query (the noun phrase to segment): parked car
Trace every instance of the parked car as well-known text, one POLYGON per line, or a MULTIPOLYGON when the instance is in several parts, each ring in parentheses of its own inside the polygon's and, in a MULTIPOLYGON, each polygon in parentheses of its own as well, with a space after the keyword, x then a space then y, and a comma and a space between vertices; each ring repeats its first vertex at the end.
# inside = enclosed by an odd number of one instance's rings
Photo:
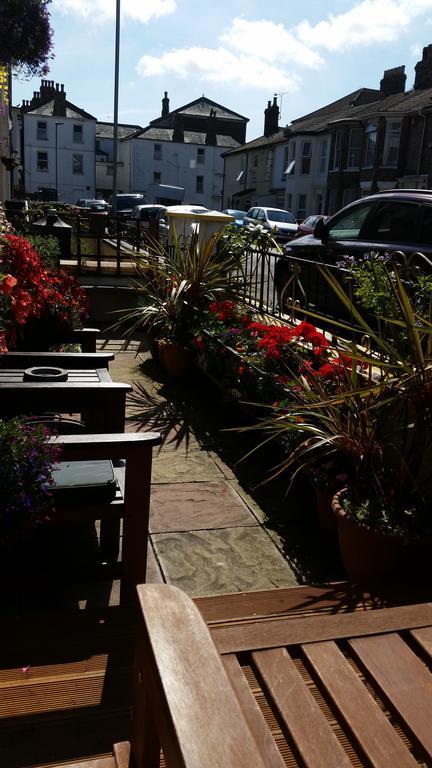
POLYGON ((229 216, 233 216, 235 220, 234 219, 233 225, 238 228, 243 227, 244 223, 244 219, 246 215, 245 211, 234 209, 226 209, 221 212, 229 216))
POLYGON ((81 210, 85 212, 90 212, 99 214, 103 214, 107 215, 109 213, 110 207, 108 203, 104 200, 94 199, 78 199, 76 203, 76 207, 81 210))
POLYGON ((296 220, 292 213, 283 209, 264 207, 252 207, 246 214, 244 218, 244 225, 261 226, 271 232, 275 240, 282 242, 290 240, 296 236, 298 228, 296 220))
MULTIPOLYGON (((362 256, 368 252, 389 253, 400 250, 407 255, 417 252, 424 254, 423 266, 432 272, 432 190, 405 190, 384 191, 355 201, 325 221, 321 218, 316 224, 313 234, 298 238, 284 246, 284 254, 276 260, 274 280, 280 303, 284 302, 285 289, 292 275, 289 257, 296 257, 303 260, 335 265, 345 256, 362 256)), ((324 294, 330 297, 331 291, 318 286, 315 266, 309 269, 303 263, 300 278, 306 296, 313 282, 313 291, 316 297, 316 310, 330 314, 334 308, 334 298, 324 298, 324 294)))
MULTIPOLYGON (((146 200, 144 194, 140 193, 119 193, 115 196, 116 204, 116 214, 118 218, 128 218, 136 206, 141 204, 145 204, 146 200)), ((113 208, 114 198, 112 194, 109 199, 109 203, 113 208)))
POLYGON ((159 223, 159 230, 161 234, 168 234, 168 224, 165 216, 166 212, 166 206, 155 204, 142 204, 132 209, 127 227, 134 235, 139 231, 140 235, 149 230, 149 222, 156 219, 159 223))
POLYGON ((297 236, 301 237, 308 234, 312 234, 314 230, 315 226, 319 219, 324 219, 324 221, 328 221, 329 217, 322 214, 318 214, 316 215, 311 215, 305 219, 298 225, 298 229, 297 236))

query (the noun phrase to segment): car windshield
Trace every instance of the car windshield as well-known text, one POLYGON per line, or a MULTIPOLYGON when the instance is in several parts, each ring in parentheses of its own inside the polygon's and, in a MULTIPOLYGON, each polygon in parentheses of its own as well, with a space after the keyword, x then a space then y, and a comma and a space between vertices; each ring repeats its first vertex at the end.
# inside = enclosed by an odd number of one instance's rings
POLYGON ((224 211, 222 211, 226 214, 232 216, 239 220, 243 220, 246 215, 245 211, 236 210, 232 209, 227 209, 224 211))
POLYGON ((296 223, 294 216, 290 213, 286 211, 271 210, 267 212, 268 220, 271 221, 286 223, 296 223))
POLYGON ((134 196, 130 196, 118 197, 116 203, 117 210, 122 210, 135 207, 140 200, 142 201, 143 197, 134 196))

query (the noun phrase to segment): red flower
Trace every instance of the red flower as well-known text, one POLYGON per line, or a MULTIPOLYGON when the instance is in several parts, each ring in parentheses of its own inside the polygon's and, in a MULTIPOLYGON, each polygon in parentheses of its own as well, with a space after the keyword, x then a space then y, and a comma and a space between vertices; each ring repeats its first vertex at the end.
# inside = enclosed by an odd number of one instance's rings
POLYGON ((17 284, 17 279, 8 273, 7 275, 5 275, 0 283, 0 289, 3 294, 9 295, 17 284))

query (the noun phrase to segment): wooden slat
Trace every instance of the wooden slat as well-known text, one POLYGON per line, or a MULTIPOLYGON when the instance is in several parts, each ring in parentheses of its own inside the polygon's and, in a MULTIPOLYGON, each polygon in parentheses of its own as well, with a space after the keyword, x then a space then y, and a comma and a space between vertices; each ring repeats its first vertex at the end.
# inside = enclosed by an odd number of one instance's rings
POLYGON ((420 645, 427 655, 432 658, 432 627, 428 627, 424 628, 411 631, 411 634, 420 645))
POLYGON ((381 709, 371 696, 334 642, 322 642, 305 645, 302 649, 306 657, 354 736, 358 741, 374 768, 414 768, 418 764, 397 734, 381 709))
POLYGON ((68 369, 98 368, 108 366, 109 362, 113 361, 115 357, 114 353, 107 352, 85 353, 34 352, 18 352, 14 351, 0 355, 0 367, 10 369, 11 367, 24 369, 29 367, 55 365, 68 369))
POLYGON ((207 624, 218 622, 225 622, 248 617, 258 617, 282 614, 299 614, 304 615, 322 613, 341 613, 372 608, 383 608, 383 603, 378 600, 372 600, 370 594, 361 591, 346 582, 336 582, 326 587, 304 586, 246 592, 237 592, 229 594, 193 598, 207 624))
POLYGON ((307 768, 346 768, 352 765, 346 754, 286 650, 282 648, 252 653, 253 660, 302 758, 307 768))
POLYGON ((50 768, 117 768, 117 764, 114 757, 113 756, 109 757, 104 757, 70 763, 63 763, 55 765, 51 765, 50 768))
POLYGON ((356 638, 351 640, 350 644, 355 653, 412 733, 418 740, 431 759, 432 757, 432 675, 398 634, 388 634, 367 638, 356 638))
POLYGON ((266 768, 284 768, 285 763, 277 747, 270 730, 250 689, 235 655, 227 655, 223 657, 224 665, 230 680, 240 704, 244 715, 257 743, 260 750, 261 754, 265 755, 266 764, 266 768))
POLYGON ((248 620, 226 626, 211 627, 213 639, 220 653, 229 653, 255 649, 255 650, 304 643, 389 632, 401 629, 412 629, 432 624, 432 604, 426 603, 420 605, 396 607, 383 610, 359 612, 346 614, 311 616, 304 618, 273 617, 269 619, 248 620))

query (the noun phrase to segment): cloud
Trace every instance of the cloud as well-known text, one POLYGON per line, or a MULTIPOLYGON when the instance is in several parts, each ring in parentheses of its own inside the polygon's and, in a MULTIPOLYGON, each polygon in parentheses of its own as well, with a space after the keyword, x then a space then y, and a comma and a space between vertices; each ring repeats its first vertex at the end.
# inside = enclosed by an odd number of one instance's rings
MULTIPOLYGON (((116 5, 115 0, 53 0, 53 9, 65 13, 73 13, 95 21, 102 21, 115 18, 116 5)), ((173 13, 176 9, 176 0, 122 0, 121 9, 123 19, 132 19, 140 22, 147 23, 152 19, 173 13)))
POLYGON ((137 66, 138 73, 144 76, 164 75, 168 73, 173 74, 182 79, 198 79, 212 82, 235 83, 236 87, 240 86, 260 88, 267 90, 298 90, 299 84, 299 76, 286 72, 280 68, 268 63, 258 56, 238 54, 221 47, 216 49, 199 47, 174 49, 165 53, 158 57, 146 55, 141 58, 137 66))
POLYGON ((232 22, 229 30, 220 37, 221 42, 225 43, 231 48, 250 55, 259 55, 259 58, 270 61, 280 61, 286 63, 292 63, 309 68, 316 68, 323 63, 322 58, 308 46, 297 40, 293 34, 282 25, 263 20, 259 21, 249 21, 243 18, 235 18, 232 22))
POLYGON ((414 18, 432 9, 432 0, 364 0, 354 6, 351 10, 337 16, 330 15, 328 20, 320 22, 313 26, 307 21, 301 22, 293 31, 296 36, 304 45, 334 51, 344 50, 357 46, 396 41, 406 29, 414 18))

